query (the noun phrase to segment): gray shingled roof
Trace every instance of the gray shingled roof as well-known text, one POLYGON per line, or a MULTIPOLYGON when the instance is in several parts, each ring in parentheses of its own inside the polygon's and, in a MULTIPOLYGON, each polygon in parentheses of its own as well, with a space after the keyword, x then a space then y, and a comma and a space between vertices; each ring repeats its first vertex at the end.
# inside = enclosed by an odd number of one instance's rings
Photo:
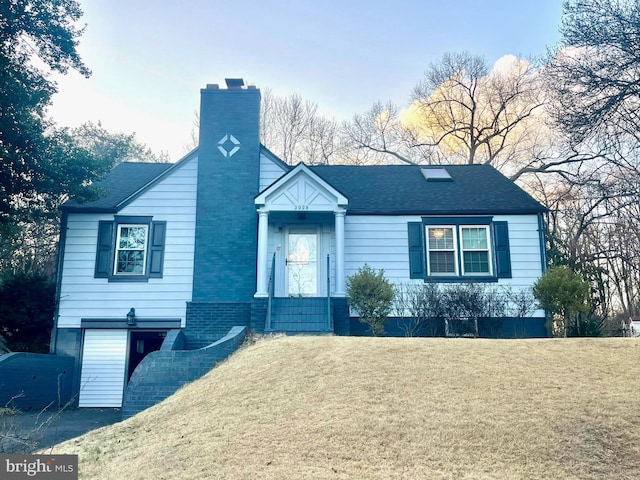
MULTIPOLYGON (((403 165, 377 166, 353 166, 335 165, 308 167, 349 199, 348 214, 489 214, 532 213, 546 211, 539 203, 492 167, 485 165, 453 165, 444 167, 452 177, 452 181, 427 181, 422 174, 419 166, 403 165)), ((176 164, 138 163, 121 163, 103 181, 96 185, 107 193, 97 201, 79 204, 69 200, 62 208, 71 211, 116 212, 119 205, 176 164)))
POLYGON ((546 211, 543 207, 529 195, 491 166, 485 165, 448 165, 444 167, 453 179, 449 181, 427 181, 421 172, 421 166, 405 165, 371 166, 315 166, 309 168, 349 199, 348 213, 355 214, 491 214, 534 213, 546 211))
POLYGON ((71 211, 82 211, 113 212, 117 211, 117 206, 136 192, 175 165, 171 163, 145 163, 125 162, 118 165, 101 181, 96 183, 94 187, 98 188, 103 195, 96 201, 80 204, 72 200, 65 203, 62 208, 71 211))

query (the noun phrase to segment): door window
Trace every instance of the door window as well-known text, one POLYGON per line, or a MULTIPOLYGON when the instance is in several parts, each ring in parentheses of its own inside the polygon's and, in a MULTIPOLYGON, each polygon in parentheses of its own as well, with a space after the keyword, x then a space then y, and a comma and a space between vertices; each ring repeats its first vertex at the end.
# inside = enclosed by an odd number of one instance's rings
POLYGON ((318 292, 318 235, 316 231, 290 231, 288 235, 286 266, 287 272, 288 296, 317 296, 318 292))

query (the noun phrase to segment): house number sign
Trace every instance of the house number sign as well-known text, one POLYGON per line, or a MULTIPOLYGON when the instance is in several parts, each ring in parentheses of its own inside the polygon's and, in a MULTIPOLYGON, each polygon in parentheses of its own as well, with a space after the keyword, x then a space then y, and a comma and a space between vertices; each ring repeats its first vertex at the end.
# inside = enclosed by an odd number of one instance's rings
POLYGON ((294 210, 309 210, 309 206, 307 205, 294 205, 294 210))

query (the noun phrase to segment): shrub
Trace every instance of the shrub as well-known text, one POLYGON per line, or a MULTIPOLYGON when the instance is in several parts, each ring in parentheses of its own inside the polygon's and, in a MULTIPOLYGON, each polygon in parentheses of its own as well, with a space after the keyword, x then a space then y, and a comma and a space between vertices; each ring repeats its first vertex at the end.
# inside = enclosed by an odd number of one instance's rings
POLYGON ((425 329, 434 337, 438 330, 437 326, 441 323, 437 321, 441 314, 441 293, 437 284, 414 283, 407 283, 405 284, 399 284, 394 287, 395 316, 397 317, 398 325, 407 337, 412 337, 417 336, 425 329))
POLYGON ((394 294, 394 290, 391 284, 384 276, 384 269, 377 272, 366 264, 354 274, 347 279, 347 290, 348 304, 357 311, 360 321, 368 325, 373 335, 376 336, 384 335, 384 328, 388 320, 388 316, 391 310, 394 294))
POLYGON ((531 288, 514 290, 509 286, 492 286, 476 283, 441 285, 430 283, 409 283, 395 285, 394 312, 399 326, 406 336, 415 336, 425 333, 430 336, 473 336, 497 338, 503 334, 503 318, 512 317, 516 323, 513 331, 516 336, 526 336, 526 321, 538 307, 538 303, 534 297, 531 288))
POLYGON ((589 284, 579 275, 574 272, 566 265, 553 266, 543 274, 534 285, 533 291, 542 308, 546 310, 549 318, 549 327, 555 336, 566 336, 572 328, 576 328, 579 321, 579 313, 589 311, 587 300, 589 293, 589 284))
POLYGON ((591 314, 582 315, 582 314, 577 317, 576 321, 571 323, 568 327, 567 332, 567 336, 572 337, 599 337, 603 336, 604 324, 604 319, 591 314))
POLYGON ((505 295, 508 301, 507 315, 513 318, 515 322, 514 329, 514 335, 519 338, 527 337, 526 323, 528 318, 530 318, 538 307, 538 303, 533 293, 532 288, 522 288, 518 290, 513 290, 509 287, 505 289, 505 295))
POLYGON ((470 283, 466 284, 451 285, 444 289, 442 296, 442 310, 445 321, 446 332, 447 336, 481 336, 498 337, 502 330, 502 322, 501 317, 505 316, 506 303, 503 295, 496 290, 480 284, 470 283))

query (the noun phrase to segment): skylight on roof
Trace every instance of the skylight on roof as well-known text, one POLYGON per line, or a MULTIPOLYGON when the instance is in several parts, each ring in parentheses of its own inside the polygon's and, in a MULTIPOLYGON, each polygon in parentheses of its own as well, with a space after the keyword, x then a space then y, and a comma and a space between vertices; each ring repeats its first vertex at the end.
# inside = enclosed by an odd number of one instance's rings
POLYGON ((448 172, 445 167, 437 167, 433 168, 421 168, 422 173, 427 181, 452 181, 452 178, 448 172))

